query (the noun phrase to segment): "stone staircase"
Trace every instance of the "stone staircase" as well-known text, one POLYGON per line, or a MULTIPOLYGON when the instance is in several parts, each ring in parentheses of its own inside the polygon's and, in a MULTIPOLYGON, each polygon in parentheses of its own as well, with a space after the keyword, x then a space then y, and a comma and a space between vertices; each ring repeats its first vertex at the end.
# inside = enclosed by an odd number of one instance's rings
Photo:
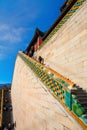
POLYGON ((42 64, 41 64, 37 61, 31 58, 30 58, 27 56, 20 53, 19 54, 19 55, 26 63, 31 69, 34 73, 45 86, 56 99, 66 108, 67 106, 67 108, 70 112, 75 118, 80 124, 81 122, 81 126, 83 125, 84 129, 87 125, 87 92, 78 86, 76 86, 76 84, 64 77, 60 74, 56 72, 50 68, 47 67, 42 64))
MULTIPOLYGON (((76 86, 77 90, 72 90, 72 95, 74 95, 76 100, 76 104, 80 106, 82 111, 82 115, 86 117, 87 119, 87 92, 78 86, 76 86)), ((84 119, 83 118, 83 120, 84 120, 84 119)))

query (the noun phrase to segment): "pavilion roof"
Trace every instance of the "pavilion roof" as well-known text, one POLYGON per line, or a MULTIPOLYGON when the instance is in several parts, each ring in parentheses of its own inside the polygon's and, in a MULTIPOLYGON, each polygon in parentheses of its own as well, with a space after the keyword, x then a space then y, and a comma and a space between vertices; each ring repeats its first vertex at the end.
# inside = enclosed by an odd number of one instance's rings
POLYGON ((27 48, 26 47, 26 51, 29 51, 32 45, 33 47, 34 45, 37 41, 38 36, 39 37, 43 38, 43 37, 45 33, 41 31, 37 28, 36 29, 34 33, 34 35, 27 48))

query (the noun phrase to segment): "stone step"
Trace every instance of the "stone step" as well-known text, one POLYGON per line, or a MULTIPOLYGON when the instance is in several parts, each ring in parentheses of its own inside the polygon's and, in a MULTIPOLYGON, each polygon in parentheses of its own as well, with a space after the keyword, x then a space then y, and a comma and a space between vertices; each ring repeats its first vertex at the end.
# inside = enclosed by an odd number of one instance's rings
POLYGON ((85 99, 83 100, 87 99, 87 96, 85 95, 77 95, 77 97, 80 101, 81 98, 82 100, 85 99))
POLYGON ((77 90, 72 90, 72 94, 77 94, 75 95, 83 94, 87 95, 87 92, 81 88, 80 89, 77 85, 77 90))
POLYGON ((87 103, 83 103, 85 102, 81 103, 80 103, 82 107, 87 107, 87 103))
POLYGON ((81 96, 87 96, 87 93, 76 93, 76 96, 80 97, 81 96))
POLYGON ((79 101, 79 103, 83 104, 87 104, 87 100, 85 101, 79 101))
POLYGON ((77 95, 77 98, 87 98, 87 96, 85 95, 77 95))
POLYGON ((74 91, 74 93, 83 93, 87 94, 86 92, 81 90, 76 90, 78 91, 74 91))
POLYGON ((82 90, 82 88, 78 86, 76 86, 77 89, 82 90))
POLYGON ((80 101, 87 101, 87 96, 83 95, 79 95, 79 97, 78 95, 76 99, 78 99, 80 101))
POLYGON ((77 96, 78 100, 85 100, 86 99, 87 101, 87 96, 77 96))
POLYGON ((85 92, 83 89, 78 89, 76 90, 72 90, 72 92, 84 91, 85 92))
POLYGON ((87 103, 87 99, 81 99, 79 100, 78 98, 78 102, 81 103, 87 103))
POLYGON ((87 106, 84 107, 84 108, 87 113, 87 106))

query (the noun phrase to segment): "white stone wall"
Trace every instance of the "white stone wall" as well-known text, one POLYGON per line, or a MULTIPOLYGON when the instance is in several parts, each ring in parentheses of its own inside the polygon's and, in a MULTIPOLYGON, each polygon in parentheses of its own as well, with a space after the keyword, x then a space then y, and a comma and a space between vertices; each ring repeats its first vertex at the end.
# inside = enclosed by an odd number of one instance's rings
POLYGON ((44 59, 47 64, 49 64, 50 67, 58 72, 71 80, 85 89, 87 89, 87 1, 85 4, 81 6, 79 10, 72 16, 71 17, 62 27, 47 43, 43 48, 39 51, 37 56, 41 55, 44 59))
POLYGON ((16 60, 14 72, 12 86, 11 92, 12 96, 13 114, 14 123, 16 120, 16 129, 14 130, 62 130, 66 129, 73 130, 77 130, 75 123, 72 122, 62 110, 59 106, 57 101, 44 87, 31 70, 19 56, 18 56, 16 60))

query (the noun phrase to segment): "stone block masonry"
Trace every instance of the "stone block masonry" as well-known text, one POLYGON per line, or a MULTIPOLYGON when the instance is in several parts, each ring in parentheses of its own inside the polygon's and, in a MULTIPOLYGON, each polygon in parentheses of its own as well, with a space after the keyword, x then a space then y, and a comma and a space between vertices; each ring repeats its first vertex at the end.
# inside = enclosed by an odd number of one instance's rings
POLYGON ((42 56, 47 64, 56 71, 61 74, 68 78, 84 89, 87 90, 87 2, 85 2, 68 20, 52 37, 38 52, 37 56, 42 56))
POLYGON ((14 123, 16 120, 16 130, 56 130, 63 130, 64 128, 72 130, 77 130, 77 128, 75 125, 67 116, 61 109, 60 106, 58 106, 56 99, 55 100, 46 89, 46 88, 44 89, 42 85, 38 79, 24 61, 18 56, 16 60, 15 66, 11 92, 12 94, 13 113, 14 123))

